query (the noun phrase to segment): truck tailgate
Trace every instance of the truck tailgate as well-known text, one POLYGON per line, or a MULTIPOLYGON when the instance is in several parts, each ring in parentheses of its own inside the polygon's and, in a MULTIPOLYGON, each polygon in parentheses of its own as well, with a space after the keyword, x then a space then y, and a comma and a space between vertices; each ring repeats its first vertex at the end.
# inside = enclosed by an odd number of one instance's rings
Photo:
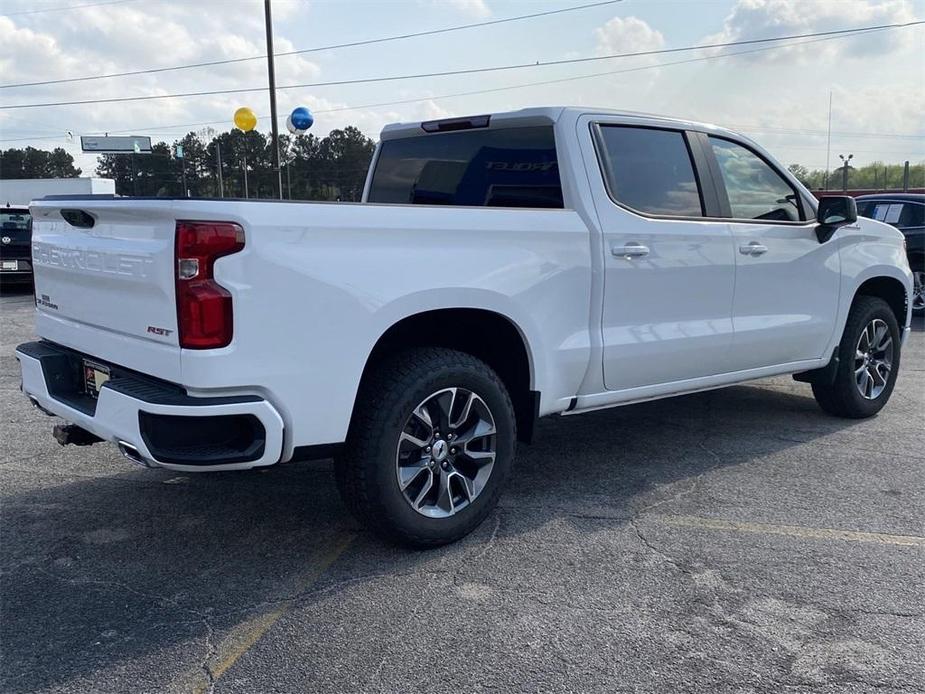
POLYGON ((33 254, 38 333, 43 337, 93 356, 171 380, 179 380, 180 367, 175 296, 174 254, 176 211, 163 201, 75 198, 68 200, 44 200, 33 203, 33 254))

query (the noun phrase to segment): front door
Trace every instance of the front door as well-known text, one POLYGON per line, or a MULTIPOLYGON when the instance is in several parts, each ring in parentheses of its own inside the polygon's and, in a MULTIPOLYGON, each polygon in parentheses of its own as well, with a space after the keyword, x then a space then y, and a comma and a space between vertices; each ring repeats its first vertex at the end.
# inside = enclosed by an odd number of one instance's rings
POLYGON ((588 166, 604 243, 604 290, 602 316, 604 375, 606 389, 615 391, 688 380, 727 371, 726 361, 732 340, 731 306, 733 297, 735 264, 730 231, 726 221, 706 221, 707 208, 695 169, 688 133, 678 130, 635 126, 605 119, 584 125, 591 128, 596 150, 596 160, 588 166))
POLYGON ((837 314, 840 282, 840 262, 836 239, 820 242, 815 232, 816 224, 811 211, 790 182, 767 160, 743 144, 710 135, 706 140, 720 171, 720 194, 729 205, 730 225, 735 247, 736 271, 735 298, 733 308, 734 341, 729 366, 736 371, 780 365, 821 358, 832 337, 837 314))

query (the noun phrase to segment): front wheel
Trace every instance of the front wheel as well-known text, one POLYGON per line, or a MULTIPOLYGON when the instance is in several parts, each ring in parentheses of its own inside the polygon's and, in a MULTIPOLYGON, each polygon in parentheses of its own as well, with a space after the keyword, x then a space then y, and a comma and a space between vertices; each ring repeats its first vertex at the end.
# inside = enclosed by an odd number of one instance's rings
POLYGON ((925 311, 925 270, 919 269, 913 271, 913 284, 914 282, 912 301, 912 309, 915 314, 922 315, 925 311))
POLYGON ((833 415, 850 418, 864 418, 872 416, 881 410, 890 398, 897 377, 900 360, 900 333, 897 321, 889 305, 877 297, 862 296, 857 298, 851 309, 837 353, 839 360, 832 383, 812 383, 813 393, 822 409, 833 415))
POLYGON ((336 462, 337 483, 347 506, 371 531, 393 542, 419 548, 439 546, 461 538, 478 526, 495 506, 512 465, 515 447, 515 421, 513 407, 505 386, 490 367, 469 354, 447 349, 425 348, 406 351, 382 362, 364 381, 344 451, 336 462))

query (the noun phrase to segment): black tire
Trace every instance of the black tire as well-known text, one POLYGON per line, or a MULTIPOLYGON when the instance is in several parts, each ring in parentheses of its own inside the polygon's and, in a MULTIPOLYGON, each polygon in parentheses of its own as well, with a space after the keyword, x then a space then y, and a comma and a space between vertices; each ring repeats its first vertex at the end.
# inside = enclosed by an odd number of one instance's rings
POLYGON ((888 304, 883 299, 867 296, 859 296, 855 300, 848 317, 843 335, 837 351, 839 362, 832 383, 813 383, 812 388, 816 401, 824 411, 835 416, 858 419, 870 417, 878 413, 887 403, 894 388, 900 364, 900 332, 897 320, 888 304), (876 398, 868 399, 861 394, 855 375, 857 346, 862 333, 873 320, 881 320, 886 324, 892 341, 890 346, 892 367, 882 390, 876 398))
POLYGON ((360 390, 344 450, 334 463, 338 488, 347 507, 367 528, 388 541, 414 548, 432 548, 458 540, 476 528, 496 505, 512 466, 515 450, 516 428, 513 405, 505 386, 489 366, 469 354, 443 348, 420 348, 402 352, 384 360, 365 378, 360 390), (433 394, 445 388, 462 388, 478 395, 489 409, 495 425, 495 458, 488 480, 472 501, 448 517, 436 518, 426 516, 414 509, 400 489, 396 472, 396 457, 401 433, 413 410, 433 394))

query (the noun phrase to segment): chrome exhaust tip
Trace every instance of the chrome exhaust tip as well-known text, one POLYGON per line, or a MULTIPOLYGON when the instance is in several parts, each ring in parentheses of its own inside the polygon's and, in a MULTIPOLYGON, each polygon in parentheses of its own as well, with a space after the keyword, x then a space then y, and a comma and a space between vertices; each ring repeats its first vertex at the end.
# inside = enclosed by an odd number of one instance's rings
POLYGON ((151 468, 155 467, 142 457, 136 447, 126 442, 119 440, 118 443, 119 450, 124 457, 131 462, 146 468, 151 468))
POLYGON ((29 396, 29 400, 33 406, 44 414, 48 416, 56 416, 55 414, 49 411, 42 406, 35 397, 29 396))

